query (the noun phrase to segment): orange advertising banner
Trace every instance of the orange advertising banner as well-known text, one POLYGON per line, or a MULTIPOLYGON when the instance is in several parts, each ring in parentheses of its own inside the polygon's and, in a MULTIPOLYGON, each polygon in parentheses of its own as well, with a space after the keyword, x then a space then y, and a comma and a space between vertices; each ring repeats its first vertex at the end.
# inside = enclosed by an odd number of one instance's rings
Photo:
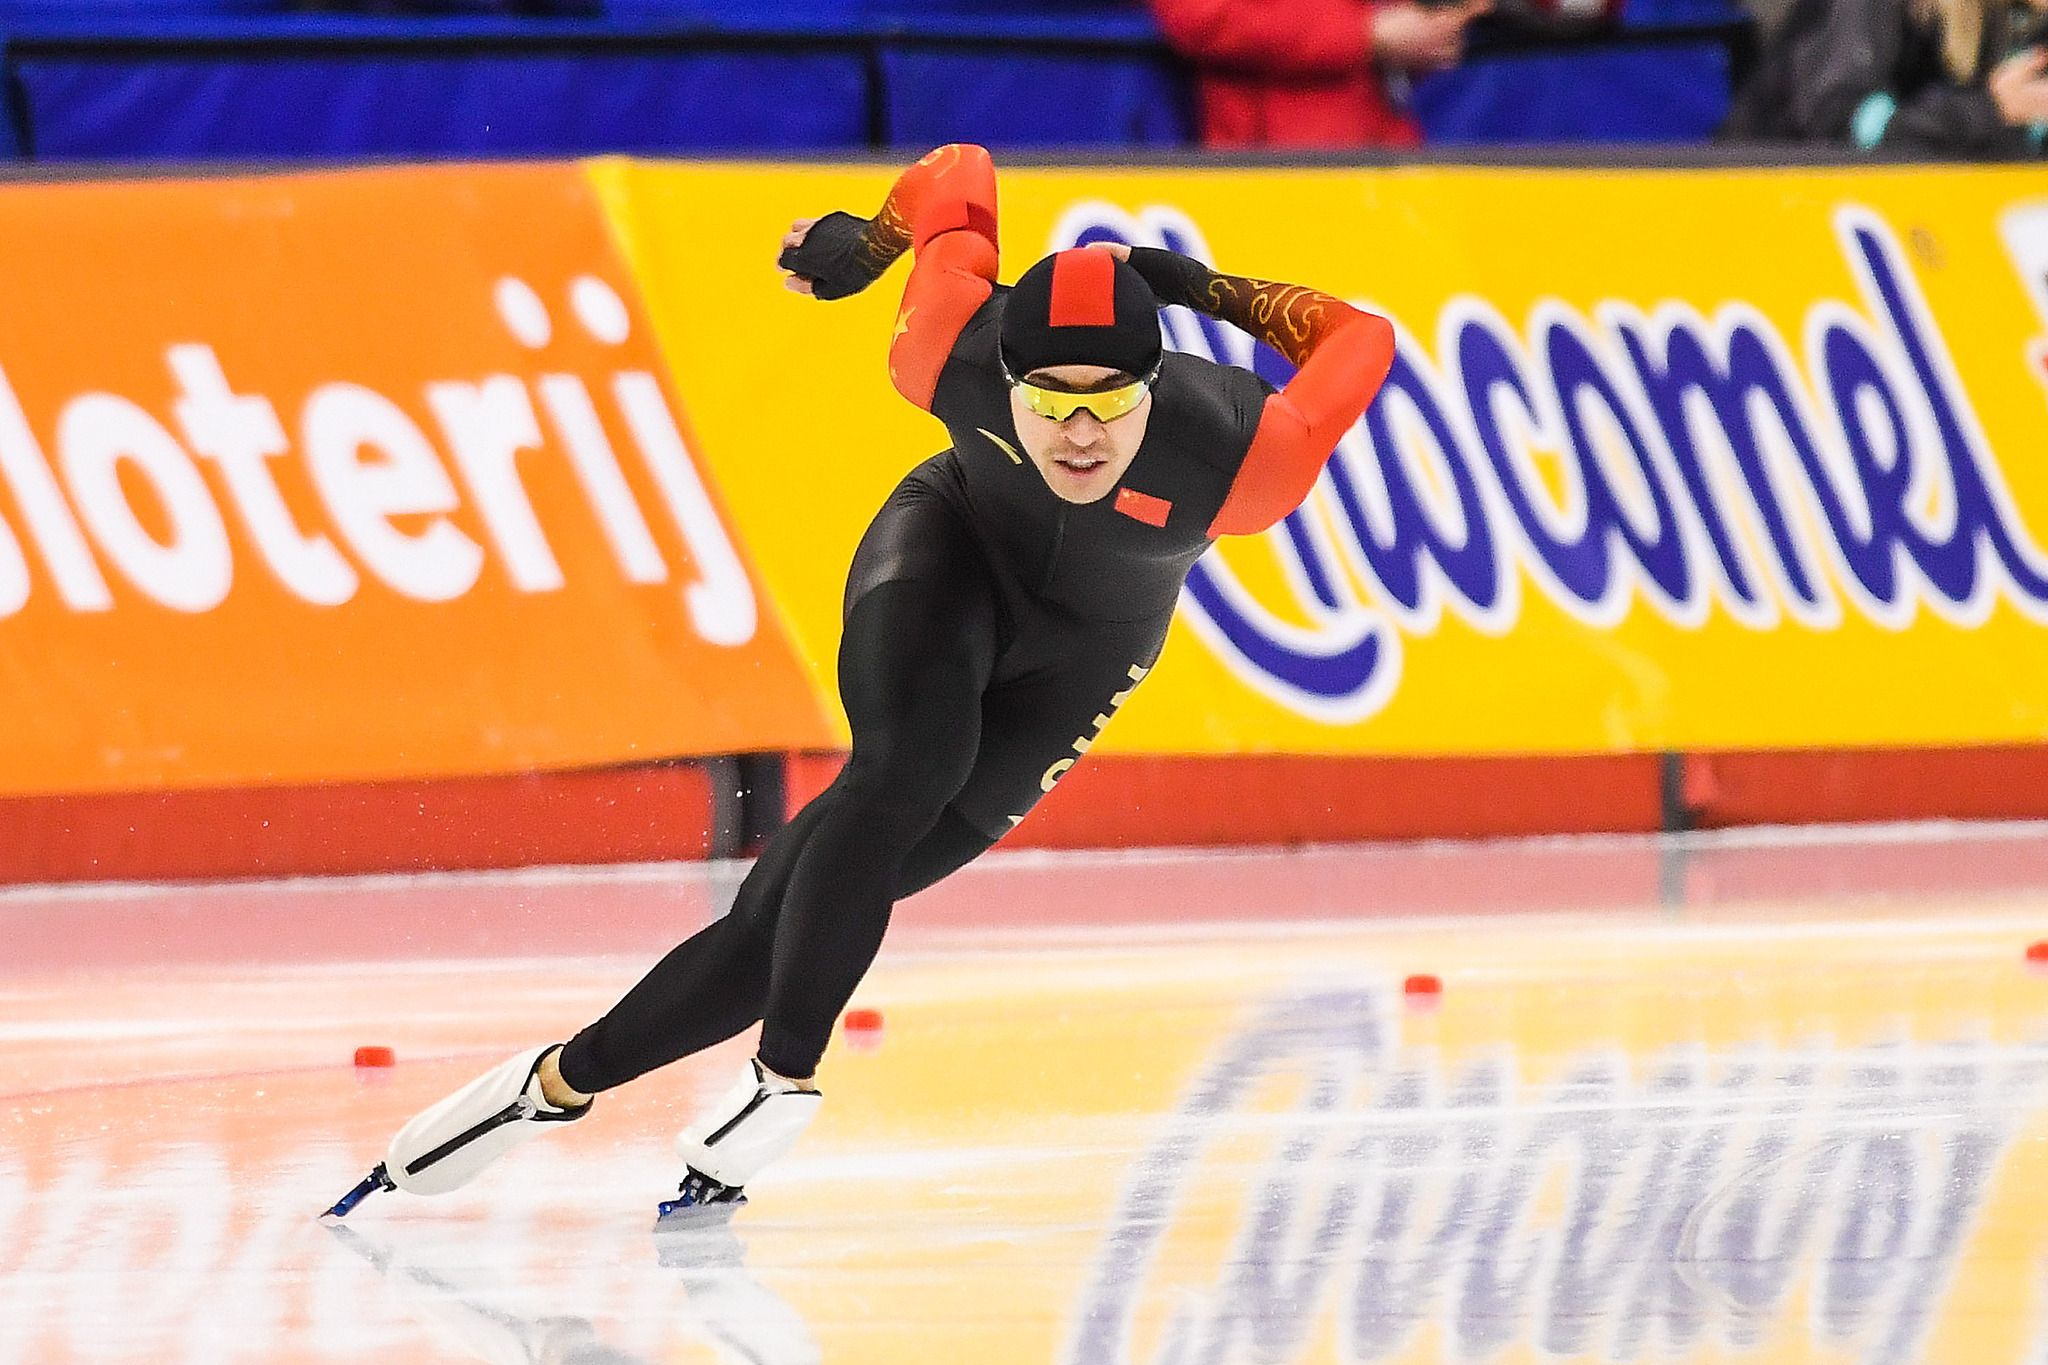
POLYGON ((818 692, 759 581, 703 463, 640 304, 581 167, 410 168, 256 178, 0 187, 0 619, 0 794, 474 774, 830 743, 818 692))

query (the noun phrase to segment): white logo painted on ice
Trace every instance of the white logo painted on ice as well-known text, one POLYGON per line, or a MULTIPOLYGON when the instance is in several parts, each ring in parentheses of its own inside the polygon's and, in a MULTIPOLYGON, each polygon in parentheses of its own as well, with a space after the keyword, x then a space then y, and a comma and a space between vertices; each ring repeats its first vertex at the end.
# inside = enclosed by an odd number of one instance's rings
POLYGON ((2048 1047, 1983 1043, 1668 1050, 1637 1076, 1626 1054, 1599 1049, 1569 1056, 1529 1101, 1512 1053, 1495 1053, 1445 1076, 1426 1053, 1398 1054, 1384 996, 1337 988, 1277 998, 1217 1050, 1160 1135, 1134 1165, 1077 1305, 1063 1358, 1067 1365, 1185 1365, 1243 1359, 1288 1365, 1333 1322, 1341 1361, 1358 1363, 1402 1357, 1425 1324, 1440 1330, 1452 1359, 1483 1360, 1518 1342, 1553 1355, 1623 1361, 1687 1353, 1714 1338, 1735 1351, 1754 1347, 1775 1331, 1803 1281, 1815 1343, 1867 1365, 1906 1365, 1933 1326, 1976 1215, 2020 1121, 2037 1110, 2048 1075, 2048 1047), (1167 1264, 1157 1256, 1188 1202, 1243 1186, 1236 1230, 1211 1282, 1187 1282, 1184 1255, 1167 1264), (1164 1321, 1140 1347, 1140 1312, 1164 1298, 1164 1321), (1279 1114, 1246 1107, 1283 1086, 1295 1099, 1279 1114), (1268 1156, 1247 1175, 1245 1142, 1262 1141, 1268 1156))

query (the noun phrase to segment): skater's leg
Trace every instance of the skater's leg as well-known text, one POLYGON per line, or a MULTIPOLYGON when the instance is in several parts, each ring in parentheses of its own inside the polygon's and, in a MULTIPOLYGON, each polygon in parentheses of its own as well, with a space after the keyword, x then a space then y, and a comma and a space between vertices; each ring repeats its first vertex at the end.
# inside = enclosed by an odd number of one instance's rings
MULTIPOLYGON (((612 1011, 574 1038, 559 1058, 563 1079, 578 1091, 595 1094, 729 1037, 760 1021, 767 1000, 774 938, 796 865, 830 812, 840 809, 878 753, 915 754, 916 737, 889 738, 875 732, 896 725, 947 726, 951 717, 909 714, 885 704, 853 717, 855 760, 837 781, 773 838, 743 883, 731 913, 671 952, 612 1011)), ((857 677, 849 693, 977 698, 992 669, 998 628, 997 592, 984 555, 954 509, 913 476, 897 489, 869 529, 849 571, 848 610, 840 666, 857 677)), ((970 704, 954 704, 967 718, 969 751, 975 723, 970 704)))
POLYGON ((936 859, 910 867, 910 884, 941 874, 980 851, 940 818, 973 772, 982 707, 1005 626, 996 583, 979 546, 951 508, 913 478, 898 489, 855 557, 841 658, 841 687, 854 737, 853 755, 839 782, 775 840, 730 914, 677 949, 614 1012, 559 1052, 547 1045, 512 1060, 406 1125, 386 1162, 335 1208, 341 1214, 372 1188, 390 1188, 401 1157, 413 1188, 455 1188, 510 1142, 588 1110, 549 1099, 541 1064, 553 1061, 552 1079, 578 1093, 595 1093, 735 1033, 765 1014, 764 1049, 740 1087, 742 1105, 701 1135, 687 1130, 685 1158, 710 1186, 734 1194, 749 1172, 793 1143, 818 1099, 793 1084, 810 1076, 843 1004, 873 958, 913 851, 928 838, 936 859))
POLYGON ((778 918, 759 1059, 769 1070, 791 1080, 811 1077, 836 1019, 879 948, 909 855, 940 823, 949 802, 968 780, 979 745, 981 700, 994 666, 997 626, 992 586, 980 575, 963 575, 946 582, 896 581, 870 589, 852 608, 840 657, 840 688, 853 736, 852 757, 835 785, 836 795, 799 852, 778 918))
POLYGON ((994 687, 984 695, 980 746, 968 784, 906 859, 897 887, 898 900, 916 894, 964 867, 996 843, 1000 835, 987 832, 1020 819, 1051 786, 1065 761, 1077 754, 1073 740, 1099 733, 1098 719, 1114 712, 1158 654, 1168 622, 1163 620, 1077 629, 1070 623, 1055 636, 1033 624, 1033 635, 1051 635, 1053 663, 1009 684, 994 687))
POLYGON ((835 795, 828 789, 774 835, 742 883, 730 912, 672 950, 604 1016, 581 1031, 565 1046, 559 1061, 563 1080, 583 1093, 598 1093, 740 1033, 760 1020, 767 992, 775 920, 798 854, 835 795))
POLYGON ((677 1151, 689 1170, 676 1199, 662 1205, 664 1217, 701 1204, 729 1201, 758 1171, 790 1148, 815 1116, 820 1097, 808 1084, 839 1012, 874 958, 899 891, 958 867, 991 841, 950 813, 947 803, 969 778, 977 751, 981 700, 995 657, 995 626, 991 599, 961 599, 959 582, 891 581, 874 588, 854 604, 841 654, 841 689, 853 735, 853 753, 799 852, 775 926, 773 965, 760 1048, 733 1088, 678 1137, 677 1151))
POLYGON ((808 809, 763 854, 730 914, 670 953, 617 1008, 563 1048, 543 1047, 524 1053, 412 1120, 395 1138, 383 1165, 330 1211, 341 1217, 371 1191, 396 1185, 420 1194, 459 1187, 510 1144, 537 1134, 546 1123, 577 1117, 588 1109, 587 1095, 619 1082, 594 1080, 590 1067, 620 1067, 622 1081, 673 1058, 646 1051, 643 1040, 668 1038, 666 1046, 692 1050, 739 1032, 758 1020, 767 984, 773 901, 778 900, 806 828, 819 817, 808 809), (695 1035, 661 1031, 679 998, 696 1002, 695 1035), (582 1095, 560 1093, 551 1079, 582 1095), (585 1070, 578 1070, 575 1051, 583 1053, 585 1070), (522 1095, 533 1103, 521 1113, 522 1095))
POLYGON ((905 858, 897 883, 896 898, 900 900, 924 890, 963 867, 996 843, 996 839, 980 830, 949 806, 937 823, 905 858))
MULTIPOLYGON (((774 920, 798 853, 823 812, 828 790, 774 837, 743 883, 731 913, 670 952, 610 1012, 570 1040, 557 1061, 563 1081, 580 1094, 594 1094, 740 1033, 760 1020, 767 995, 774 920), (666 1024, 678 1001, 693 1001, 694 1032, 686 1033, 666 1024), (649 1054, 645 1042, 663 1038, 660 1053, 649 1054)), ((905 858, 895 891, 897 900, 924 890, 984 852, 994 840, 948 809, 905 858)))
POLYGON ((1025 817, 1087 754, 1156 663, 1172 618, 1166 615, 1132 622, 1094 622, 1046 612, 1026 618, 1004 660, 1004 677, 983 695, 981 742, 970 781, 951 802, 951 815, 967 828, 1001 835, 1025 817))
POLYGON ((612 1011, 574 1037, 559 1060, 563 1080, 580 1093, 598 1093, 737 1034, 762 1018, 770 986, 772 952, 783 931, 794 873, 816 855, 841 863, 852 885, 885 887, 878 910, 873 896, 853 891, 856 902, 826 908, 825 917, 867 926, 842 939, 829 924, 804 950, 830 957, 825 994, 845 993, 825 1008, 825 1032, 878 946, 900 866, 917 839, 938 823, 945 798, 964 781, 978 730, 978 702, 994 655, 994 611, 985 586, 972 578, 943 584, 893 583, 871 590, 850 614, 842 654, 842 681, 855 738, 853 758, 837 781, 774 838, 743 884, 731 913, 670 952, 612 1011), (832 853, 812 855, 822 832, 832 853))

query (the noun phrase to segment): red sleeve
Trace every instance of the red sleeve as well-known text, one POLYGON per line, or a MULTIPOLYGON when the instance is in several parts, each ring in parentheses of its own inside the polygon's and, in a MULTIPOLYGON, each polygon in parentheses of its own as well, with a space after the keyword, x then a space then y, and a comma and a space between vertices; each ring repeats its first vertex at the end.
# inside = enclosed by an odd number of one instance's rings
POLYGON ((998 270, 996 187, 993 165, 985 149, 969 144, 948 144, 927 155, 898 179, 868 232, 883 249, 914 250, 917 258, 905 289, 888 353, 891 382, 911 403, 928 410, 940 374, 963 327, 989 297, 998 270))
POLYGON ((1298 507, 1307 496, 1339 439, 1363 414, 1391 368, 1394 355, 1393 329, 1385 318, 1353 308, 1328 295, 1304 287, 1217 276, 1229 302, 1215 313, 1272 345, 1299 367, 1297 373, 1281 392, 1268 397, 1251 446, 1223 504, 1207 531, 1210 536, 1255 534, 1269 528, 1298 507))
POLYGON ((1361 70, 1371 58, 1370 18, 1372 7, 1354 0, 1152 0, 1153 13, 1170 45, 1196 63, 1273 76, 1327 75, 1361 70))

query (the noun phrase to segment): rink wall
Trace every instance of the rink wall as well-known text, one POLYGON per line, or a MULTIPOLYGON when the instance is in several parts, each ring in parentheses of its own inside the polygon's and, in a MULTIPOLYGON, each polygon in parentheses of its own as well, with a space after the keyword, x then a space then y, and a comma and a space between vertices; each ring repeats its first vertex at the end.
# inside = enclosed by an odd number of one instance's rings
MULTIPOLYGON (((879 202, 891 167, 597 162, 0 185, 0 711, 0 880, 182 876, 698 856, 741 849, 832 774, 846 735, 832 684, 844 567, 873 507, 943 432, 891 393, 882 364, 897 282, 829 307, 783 292, 766 260, 790 218, 879 202)), ((1975 815, 2048 817, 2048 465, 2036 458, 2048 381, 2048 198, 2024 170, 1910 167, 1643 171, 1423 167, 1004 170, 1005 273, 1052 247, 1105 238, 1169 246, 1257 274, 1314 282, 1393 318, 1401 350, 1388 384, 1301 511, 1269 535, 1226 542, 1199 567, 1153 674, 1012 838, 1027 846, 1279 842, 1975 815)), ((1170 343, 1286 382, 1286 362, 1231 330, 1168 310, 1170 343)))

